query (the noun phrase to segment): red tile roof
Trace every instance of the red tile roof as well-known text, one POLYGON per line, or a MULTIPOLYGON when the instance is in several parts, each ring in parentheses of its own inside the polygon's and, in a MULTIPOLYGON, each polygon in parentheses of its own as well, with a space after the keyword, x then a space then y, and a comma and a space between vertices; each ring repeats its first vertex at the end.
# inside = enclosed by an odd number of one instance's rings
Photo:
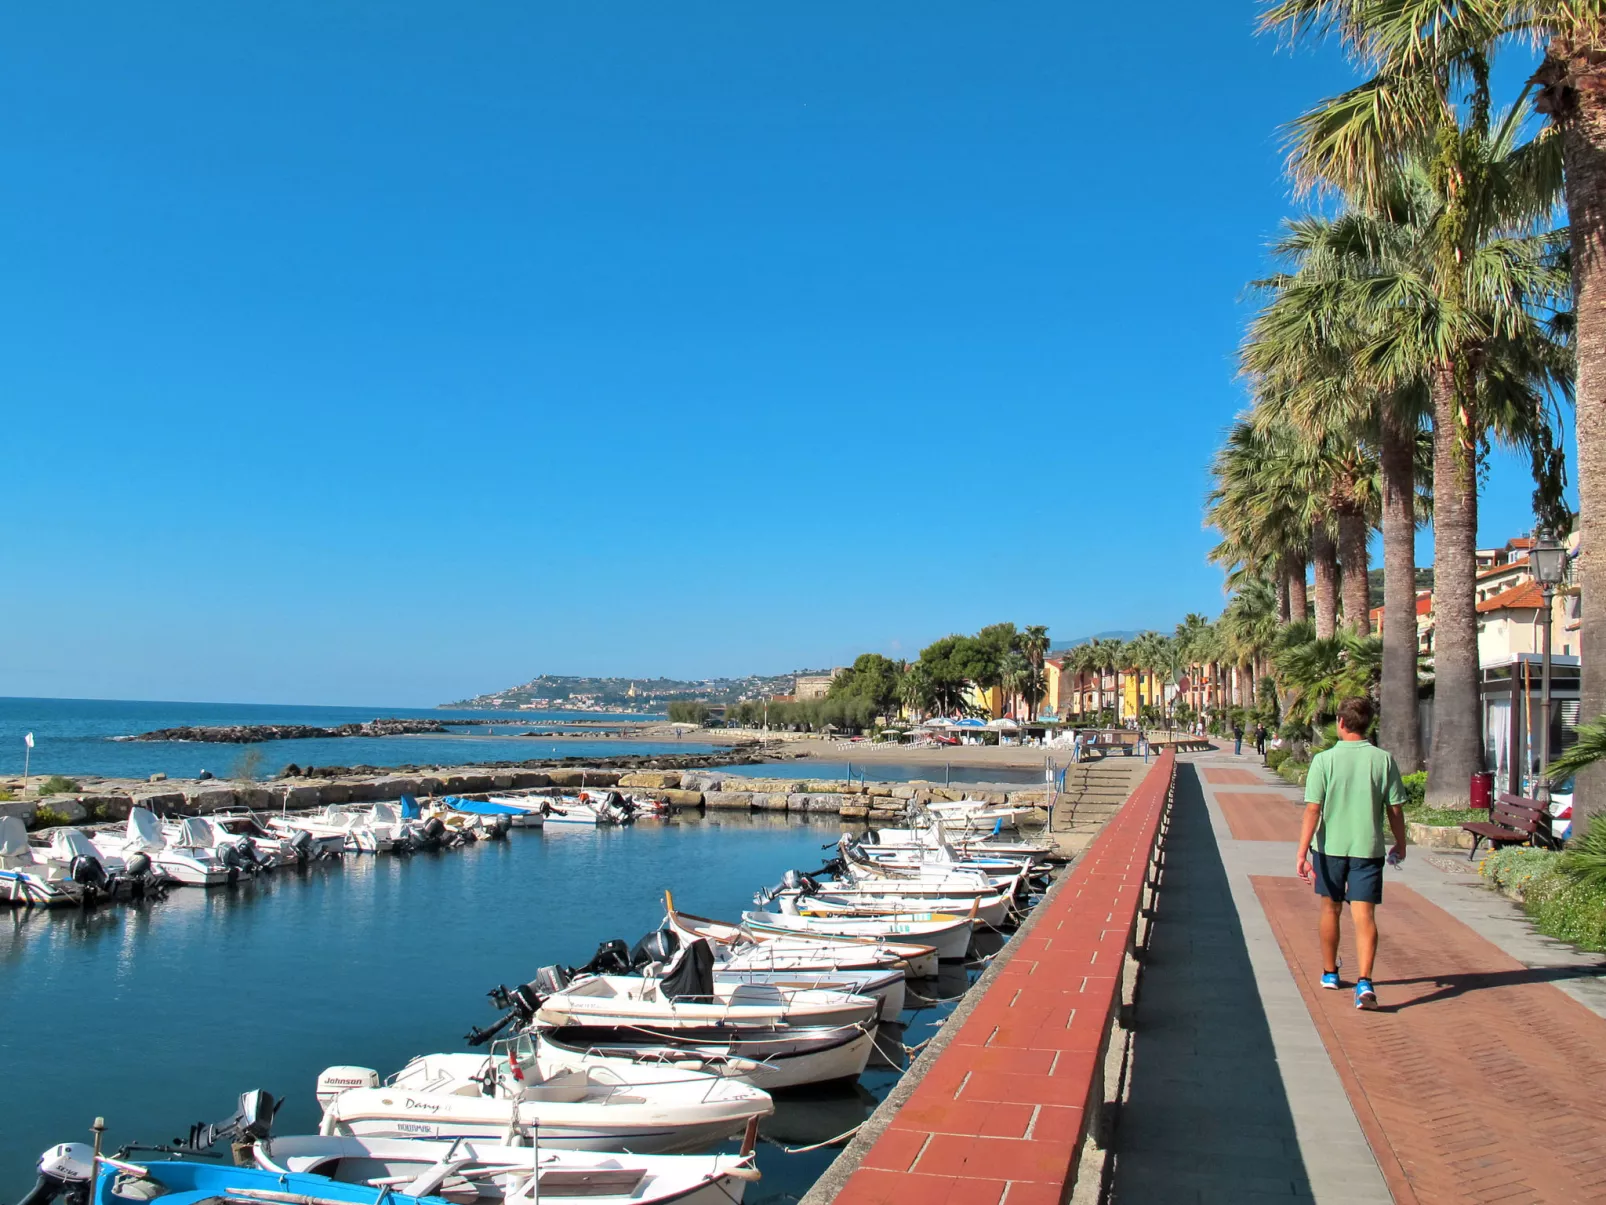
MULTIPOLYGON (((1433 597, 1431 589, 1417 592, 1415 603, 1415 612, 1418 617, 1426 616, 1432 613, 1432 603, 1433 597)), ((1373 609, 1371 613, 1374 624, 1381 623, 1385 607, 1380 606, 1373 609)))
POLYGON ((1476 576, 1480 579, 1497 575, 1503 572, 1518 570, 1527 571, 1530 563, 1529 558, 1524 557, 1515 561, 1499 564, 1478 572, 1476 576))
POLYGON ((1543 605, 1543 591, 1538 583, 1530 581, 1491 597, 1477 604, 1477 612, 1482 613, 1505 609, 1541 609, 1543 605))

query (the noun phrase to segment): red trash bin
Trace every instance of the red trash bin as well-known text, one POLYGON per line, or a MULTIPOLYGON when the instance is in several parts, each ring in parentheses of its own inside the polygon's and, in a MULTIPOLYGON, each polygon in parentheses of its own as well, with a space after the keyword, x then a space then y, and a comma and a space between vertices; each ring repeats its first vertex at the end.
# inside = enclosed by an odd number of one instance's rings
POLYGON ((1477 772, 1471 775, 1470 792, 1471 796, 1470 807, 1477 809, 1488 809, 1492 808, 1493 785, 1494 775, 1489 772, 1477 772))

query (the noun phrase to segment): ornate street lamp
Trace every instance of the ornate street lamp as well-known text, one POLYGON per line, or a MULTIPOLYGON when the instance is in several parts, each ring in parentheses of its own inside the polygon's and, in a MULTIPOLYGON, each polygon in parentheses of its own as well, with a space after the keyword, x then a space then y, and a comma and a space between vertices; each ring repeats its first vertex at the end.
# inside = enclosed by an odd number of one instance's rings
POLYGON ((1542 589, 1543 606, 1541 616, 1543 638, 1542 657, 1540 760, 1540 774, 1536 793, 1541 800, 1548 801, 1550 789, 1546 774, 1550 758, 1552 692, 1551 675, 1553 604, 1555 590, 1565 577, 1566 551, 1549 532, 1540 531, 1530 555, 1531 563, 1536 578, 1542 589))

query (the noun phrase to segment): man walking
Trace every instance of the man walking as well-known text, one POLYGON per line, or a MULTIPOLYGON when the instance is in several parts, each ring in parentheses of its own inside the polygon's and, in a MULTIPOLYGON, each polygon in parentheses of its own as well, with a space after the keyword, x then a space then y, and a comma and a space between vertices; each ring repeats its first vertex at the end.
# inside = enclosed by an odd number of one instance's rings
POLYGON ((1339 991, 1338 950, 1343 903, 1348 902, 1355 928, 1358 963, 1354 1005, 1363 1010, 1377 1007, 1377 999, 1371 978, 1378 941, 1375 910, 1382 897, 1382 877, 1385 861, 1396 864, 1405 858, 1404 790, 1394 757, 1364 739, 1375 715, 1370 698, 1347 699, 1338 710, 1338 743, 1313 757, 1306 778, 1306 806, 1296 862, 1297 874, 1306 882, 1313 881, 1320 900, 1320 936, 1323 959, 1322 987, 1339 991), (1394 842, 1385 860, 1383 826, 1385 813, 1394 842))
POLYGON ((1242 720, 1235 718, 1232 723, 1232 731, 1235 743, 1234 754, 1241 756, 1244 733, 1244 725, 1242 720))
POLYGON ((1264 722, 1257 722, 1255 733, 1255 748, 1258 755, 1264 757, 1266 753, 1266 746, 1267 730, 1264 722))

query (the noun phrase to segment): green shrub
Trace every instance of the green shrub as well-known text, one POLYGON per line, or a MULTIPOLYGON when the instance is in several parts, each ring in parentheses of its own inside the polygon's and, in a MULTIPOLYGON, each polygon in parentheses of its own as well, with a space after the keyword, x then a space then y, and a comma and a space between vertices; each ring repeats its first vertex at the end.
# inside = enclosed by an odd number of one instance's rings
POLYGON ((1277 768, 1277 773, 1287 781, 1296 786, 1304 786, 1309 768, 1309 763, 1304 761, 1297 761, 1289 759, 1282 762, 1277 768))
POLYGON ((58 775, 53 775, 43 781, 39 789, 39 796, 46 796, 67 793, 73 793, 80 790, 80 785, 77 781, 58 775))
POLYGON ((1523 847, 1507 847, 1488 854, 1480 867, 1480 873, 1501 889, 1526 895, 1532 882, 1541 877, 1555 873, 1558 855, 1546 850, 1523 847))
POLYGON ((1556 873, 1537 877, 1524 895, 1524 906, 1540 930, 1550 936, 1591 951, 1606 951, 1606 887, 1584 882, 1564 874, 1556 873))
POLYGON ((1427 771, 1419 771, 1402 776, 1402 783, 1407 796, 1407 808, 1414 806, 1420 806, 1424 803, 1427 778, 1427 771))
POLYGON ((16 795, 8 789, 0 788, 0 802, 13 801, 16 795))
POLYGON ((1266 755, 1266 763, 1273 771, 1278 770, 1281 765, 1290 758, 1290 750, 1283 748, 1269 749, 1266 755))
POLYGON ((47 805, 41 805, 36 810, 33 821, 34 828, 44 828, 58 826, 67 824, 69 819, 67 815, 52 808, 47 805))

